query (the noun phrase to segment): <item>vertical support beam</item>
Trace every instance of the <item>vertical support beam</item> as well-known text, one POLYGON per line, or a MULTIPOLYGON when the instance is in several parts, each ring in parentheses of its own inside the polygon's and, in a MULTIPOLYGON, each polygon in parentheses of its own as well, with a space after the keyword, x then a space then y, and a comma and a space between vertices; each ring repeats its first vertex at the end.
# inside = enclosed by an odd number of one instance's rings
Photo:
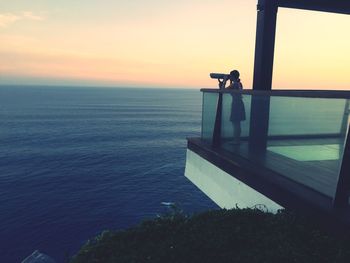
MULTIPOLYGON (((257 8, 258 11, 257 16, 256 43, 255 48, 254 75, 253 84, 253 90, 263 90, 267 91, 271 90, 272 82, 275 37, 277 13, 278 7, 277 0, 259 0, 257 8)), ((270 96, 263 96, 253 95, 251 103, 250 131, 249 136, 249 146, 250 152, 254 154, 263 155, 266 150, 267 144, 269 120, 270 102, 270 96)))
POLYGON ((257 15, 256 43, 255 48, 254 74, 253 83, 253 90, 271 90, 273 69, 274 50, 277 12, 278 9, 277 0, 259 0, 257 7, 258 12, 257 15))
POLYGON ((270 96, 266 95, 252 95, 251 102, 250 128, 249 129, 249 147, 250 153, 261 155, 264 154, 267 148, 268 134, 269 123, 270 103, 270 96))
POLYGON ((222 115, 222 100, 223 94, 220 92, 219 92, 216 115, 214 127, 212 145, 214 147, 220 147, 221 145, 221 133, 222 115))
POLYGON ((346 136, 347 128, 348 128, 349 114, 350 113, 349 110, 350 109, 349 106, 350 106, 349 102, 350 100, 348 99, 347 98, 345 102, 344 113, 342 123, 340 130, 340 134, 345 137, 346 136))
POLYGON ((333 202, 333 206, 336 208, 342 208, 347 207, 349 206, 350 186, 350 134, 349 132, 350 126, 348 126, 348 132, 346 140, 344 147, 343 159, 342 160, 340 172, 337 185, 336 193, 333 202))

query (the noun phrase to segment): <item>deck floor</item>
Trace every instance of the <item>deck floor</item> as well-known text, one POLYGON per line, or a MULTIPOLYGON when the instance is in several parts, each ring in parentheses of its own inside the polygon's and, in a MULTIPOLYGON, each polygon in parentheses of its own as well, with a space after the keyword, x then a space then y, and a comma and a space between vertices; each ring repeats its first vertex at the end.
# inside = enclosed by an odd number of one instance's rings
POLYGON ((327 138, 323 139, 290 139, 270 140, 265 153, 258 152, 253 149, 249 149, 247 141, 242 141, 238 144, 234 144, 233 141, 227 140, 222 144, 222 148, 227 151, 248 159, 254 164, 258 164, 263 166, 294 181, 311 188, 329 197, 333 198, 337 184, 343 149, 343 141, 336 138, 327 138))

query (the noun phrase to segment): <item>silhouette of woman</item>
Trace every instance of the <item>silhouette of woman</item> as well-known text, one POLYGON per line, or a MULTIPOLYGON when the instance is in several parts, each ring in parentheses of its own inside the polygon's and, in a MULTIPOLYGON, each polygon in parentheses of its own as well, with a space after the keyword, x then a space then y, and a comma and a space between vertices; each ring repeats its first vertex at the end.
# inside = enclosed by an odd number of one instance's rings
MULTIPOLYGON (((240 143, 241 129, 241 121, 247 120, 246 119, 245 108, 244 104, 242 100, 242 95, 237 93, 233 93, 231 94, 232 98, 231 113, 230 118, 231 123, 232 121, 233 129, 234 141, 235 145, 240 143)), ((226 88, 230 89, 237 90, 242 90, 243 86, 239 78, 240 74, 237 70, 234 70, 230 72, 230 85, 226 88)))

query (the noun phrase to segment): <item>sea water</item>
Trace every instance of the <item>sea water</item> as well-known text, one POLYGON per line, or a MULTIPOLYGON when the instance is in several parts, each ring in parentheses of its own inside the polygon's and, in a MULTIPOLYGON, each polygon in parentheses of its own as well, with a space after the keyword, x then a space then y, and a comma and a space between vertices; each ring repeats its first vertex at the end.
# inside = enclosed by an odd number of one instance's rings
POLYGON ((74 254, 89 239, 106 229, 123 229, 134 225, 145 219, 154 217, 167 211, 162 202, 173 202, 187 213, 197 212, 218 207, 183 176, 186 151, 186 137, 199 136, 201 121, 201 93, 197 90, 175 89, 153 89, 85 87, 0 86, 0 262, 7 263, 20 262, 35 250, 48 254, 58 262, 64 262, 65 258, 74 254))

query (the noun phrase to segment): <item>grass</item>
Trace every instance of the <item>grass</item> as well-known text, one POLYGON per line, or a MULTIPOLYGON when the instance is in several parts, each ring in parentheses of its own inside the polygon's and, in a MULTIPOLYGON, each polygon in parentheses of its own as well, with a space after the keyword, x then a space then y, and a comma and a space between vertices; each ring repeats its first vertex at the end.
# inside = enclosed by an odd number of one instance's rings
POLYGON ((115 232, 111 231, 106 231, 83 246, 76 256, 72 259, 70 263, 88 263, 93 262, 114 263, 125 262, 129 263, 138 262, 238 262, 246 263, 265 262, 289 262, 326 263, 350 262, 350 239, 339 238, 329 235, 316 225, 304 218, 298 218, 293 214, 283 210, 276 214, 267 213, 257 209, 235 209, 231 210, 215 210, 191 216, 186 216, 180 213, 173 213, 152 220, 146 221, 135 227, 122 231, 115 232))

